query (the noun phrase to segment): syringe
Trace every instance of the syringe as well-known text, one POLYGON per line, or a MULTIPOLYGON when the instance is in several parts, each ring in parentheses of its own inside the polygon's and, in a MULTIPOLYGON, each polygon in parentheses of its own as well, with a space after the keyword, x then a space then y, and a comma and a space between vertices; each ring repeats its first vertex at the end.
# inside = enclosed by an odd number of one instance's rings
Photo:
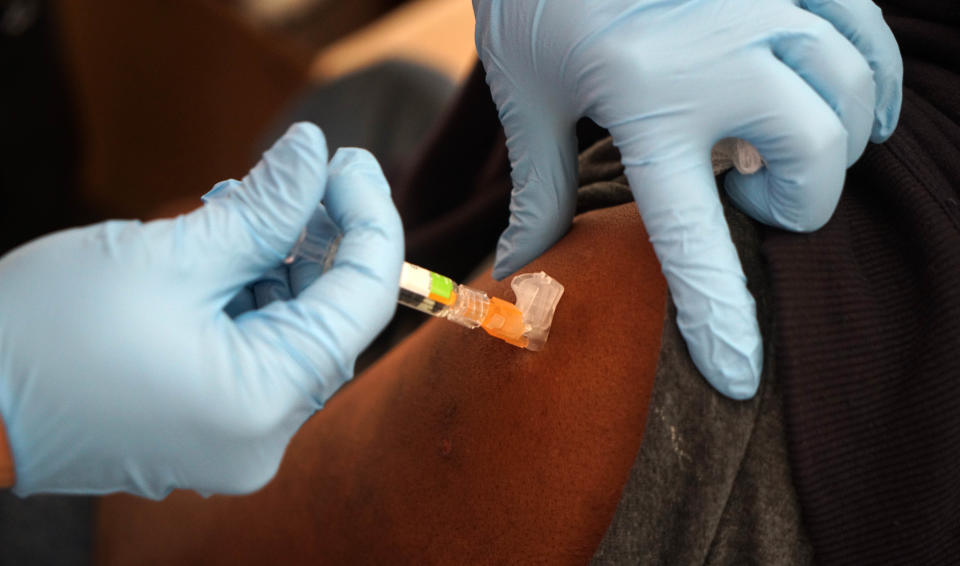
MULTIPOLYGON (((522 274, 513 278, 510 285, 517 297, 517 303, 513 304, 496 297, 490 297, 484 292, 455 282, 449 278, 405 261, 400 275, 398 303, 436 317, 446 319, 471 329, 482 328, 489 334, 515 346, 535 351, 543 348, 548 336, 554 312, 564 289, 562 285, 543 272, 522 274)), ((321 263, 326 271, 331 265, 339 243, 339 237, 327 243, 305 242, 306 230, 287 259, 288 264, 301 256, 321 263)))
POLYGON ((484 292, 454 282, 449 278, 415 265, 405 262, 402 268, 400 284, 399 303, 437 317, 444 318, 471 329, 481 327, 489 334, 518 347, 539 350, 546 341, 554 310, 564 287, 544 273, 520 275, 514 278, 513 286, 518 298, 517 306, 497 297, 490 297, 484 292), (521 297, 528 298, 529 307, 525 313, 520 307, 521 297), (548 310, 549 318, 545 321, 543 316, 548 310))

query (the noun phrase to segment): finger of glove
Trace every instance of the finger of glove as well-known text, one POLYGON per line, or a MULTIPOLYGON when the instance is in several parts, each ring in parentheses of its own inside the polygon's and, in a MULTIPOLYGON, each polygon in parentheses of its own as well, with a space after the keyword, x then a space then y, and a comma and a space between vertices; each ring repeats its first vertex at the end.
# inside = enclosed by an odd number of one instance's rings
POLYGON ((799 6, 828 21, 858 49, 874 73, 875 97, 874 122, 872 128, 871 141, 879 143, 887 139, 893 132, 898 122, 902 101, 903 63, 899 48, 892 31, 884 20, 881 9, 871 0, 800 0, 799 6))
POLYGON ((280 264, 289 252, 323 196, 327 173, 327 149, 323 134, 316 126, 308 123, 299 123, 292 126, 240 183, 219 184, 205 198, 205 205, 186 217, 187 234, 194 238, 202 252, 204 266, 215 279, 226 303, 240 287, 280 264))
POLYGON ((400 269, 403 259, 403 234, 399 216, 390 197, 389 187, 375 158, 363 149, 340 149, 330 164, 330 171, 324 203, 330 216, 344 233, 331 268, 292 300, 274 303, 237 320, 241 330, 264 350, 262 358, 277 356, 284 360, 294 381, 320 405, 352 374, 355 358, 388 322, 396 306, 400 269))
POLYGON ((823 19, 802 10, 795 10, 797 28, 793 30, 779 33, 772 43, 773 53, 784 63, 795 71, 835 112, 847 133, 846 162, 848 166, 857 161, 862 154, 870 137, 874 122, 875 96, 874 74, 864 58, 854 45, 823 19))
POLYGON ((754 96, 739 108, 730 112, 726 119, 737 126, 728 130, 728 135, 747 140, 757 148, 764 159, 765 167, 748 176, 733 170, 727 174, 724 181, 727 192, 740 209, 757 220, 784 229, 801 232, 816 230, 828 221, 836 207, 843 185, 846 167, 847 135, 836 114, 809 85, 781 62, 771 57, 762 72, 754 82, 754 96))
POLYGON ((500 279, 516 271, 537 257, 556 242, 569 228, 576 208, 577 148, 574 121, 542 109, 523 110, 511 101, 502 105, 500 113, 505 130, 512 171, 513 190, 511 199, 509 224, 500 237, 497 247, 493 278, 500 279))
POLYGON ((657 159, 656 150, 642 151, 631 142, 629 134, 615 129, 612 133, 621 150, 628 179, 646 228, 659 260, 677 309, 677 323, 696 366, 709 383, 722 394, 735 399, 748 399, 756 393, 761 375, 762 347, 753 298, 746 288, 746 281, 724 217, 709 159, 709 146, 703 148, 702 155, 691 152, 680 158, 657 159))

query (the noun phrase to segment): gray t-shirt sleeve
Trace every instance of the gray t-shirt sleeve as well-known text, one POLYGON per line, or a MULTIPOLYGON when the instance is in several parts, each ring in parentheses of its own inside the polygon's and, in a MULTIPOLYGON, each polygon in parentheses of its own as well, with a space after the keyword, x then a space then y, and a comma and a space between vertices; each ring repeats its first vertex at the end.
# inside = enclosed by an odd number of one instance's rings
MULTIPOLYGON (((676 324, 676 309, 668 304, 655 383, 643 442, 615 515, 592 561, 593 565, 652 564, 677 565, 812 564, 812 550, 802 528, 796 495, 790 477, 785 441, 780 386, 775 374, 768 288, 760 252, 758 225, 724 202, 728 223, 757 305, 765 349, 765 368, 758 396, 747 402, 732 401, 715 392, 694 367, 676 324)), ((632 200, 613 142, 606 139, 585 151, 580 158, 581 184, 578 207, 581 212, 632 200)))

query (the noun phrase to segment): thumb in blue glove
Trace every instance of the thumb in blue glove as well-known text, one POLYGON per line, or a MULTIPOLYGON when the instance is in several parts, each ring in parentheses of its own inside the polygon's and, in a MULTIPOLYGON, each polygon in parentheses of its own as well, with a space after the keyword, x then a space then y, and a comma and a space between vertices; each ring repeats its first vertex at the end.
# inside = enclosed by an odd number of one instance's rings
POLYGON ((259 488, 275 474, 288 441, 306 419, 352 374, 354 359, 392 316, 403 251, 402 228, 380 168, 371 155, 359 150, 339 152, 328 166, 325 140, 315 125, 296 124, 243 180, 222 183, 207 196, 204 207, 176 219, 146 223, 113 221, 54 234, 15 250, 0 261, 0 412, 6 424, 17 473, 16 494, 25 495, 41 492, 85 493, 130 492, 158 499, 177 487, 208 493, 243 493, 259 488), (222 309, 243 286, 281 263, 320 202, 344 236, 330 270, 291 297, 232 319, 222 309))
POLYGON ((725 187, 738 207, 762 222, 795 231, 812 231, 827 222, 838 202, 846 168, 861 155, 868 140, 883 141, 895 128, 901 100, 902 64, 896 44, 877 7, 868 0, 739 1, 559 0, 474 0, 477 48, 506 133, 514 186, 510 223, 499 241, 494 276, 502 279, 539 255, 567 230, 574 215, 577 173, 575 121, 585 115, 609 131, 621 152, 628 179, 678 310, 678 322, 694 362, 708 381, 723 394, 739 400, 755 395, 759 382, 763 351, 753 303, 725 222, 711 166, 711 148, 722 138, 740 138, 753 144, 764 158, 765 167, 750 176, 734 171, 726 176, 725 187))

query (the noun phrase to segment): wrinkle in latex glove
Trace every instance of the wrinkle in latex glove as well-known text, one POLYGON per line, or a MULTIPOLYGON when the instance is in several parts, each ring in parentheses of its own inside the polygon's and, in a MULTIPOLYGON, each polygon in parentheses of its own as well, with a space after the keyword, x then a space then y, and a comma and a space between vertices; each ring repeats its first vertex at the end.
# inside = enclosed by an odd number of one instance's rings
POLYGON ((506 133, 514 186, 510 223, 499 241, 494 276, 503 278, 533 260, 566 232, 573 218, 576 188, 575 121, 585 115, 610 131, 621 153, 626 173, 678 309, 678 320, 694 361, 706 379, 722 393, 737 399, 751 397, 759 384, 762 350, 754 305, 721 211, 711 164, 711 149, 722 138, 748 141, 763 156, 763 167, 754 172, 730 171, 724 185, 735 204, 759 221, 789 230, 814 231, 830 218, 838 201, 847 167, 860 157, 869 139, 879 143, 893 132, 901 105, 902 64, 896 42, 871 0, 726 1, 644 0, 474 0, 477 48, 506 133))
POLYGON ((146 223, 113 221, 50 235, 15 250, 0 261, 0 411, 6 424, 17 473, 16 494, 49 492, 96 494, 122 490, 157 499, 177 487, 208 493, 245 493, 259 488, 274 475, 288 442, 300 426, 352 374, 354 359, 392 317, 403 254, 403 234, 386 182, 374 157, 361 150, 340 150, 329 163, 324 136, 314 125, 294 125, 243 180, 221 183, 205 197, 205 206, 185 216, 146 223), (275 272, 321 202, 328 231, 344 234, 328 271, 288 280, 275 272), (268 280, 277 299, 226 315, 224 305, 254 281, 268 280))

